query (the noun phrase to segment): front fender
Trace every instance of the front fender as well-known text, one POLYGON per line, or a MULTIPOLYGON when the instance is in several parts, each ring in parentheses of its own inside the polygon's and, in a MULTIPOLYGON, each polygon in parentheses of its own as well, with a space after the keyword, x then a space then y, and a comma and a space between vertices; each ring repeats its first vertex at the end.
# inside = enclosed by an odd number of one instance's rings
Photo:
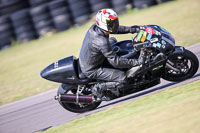
POLYGON ((176 53, 180 54, 185 53, 185 48, 181 46, 175 46, 174 51, 173 53, 176 54, 176 53))
POLYGON ((169 56, 168 58, 173 57, 175 55, 180 54, 184 54, 185 52, 185 48, 181 46, 175 46, 174 50, 173 51, 169 56))

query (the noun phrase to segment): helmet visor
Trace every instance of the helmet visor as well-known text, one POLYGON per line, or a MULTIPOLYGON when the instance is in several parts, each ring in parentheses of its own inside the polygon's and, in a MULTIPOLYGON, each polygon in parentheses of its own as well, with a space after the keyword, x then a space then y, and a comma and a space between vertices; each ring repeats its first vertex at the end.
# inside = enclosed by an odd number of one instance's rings
POLYGON ((109 19, 108 21, 107 19, 107 25, 108 31, 113 33, 117 33, 119 25, 119 23, 118 19, 112 20, 113 19, 109 19))

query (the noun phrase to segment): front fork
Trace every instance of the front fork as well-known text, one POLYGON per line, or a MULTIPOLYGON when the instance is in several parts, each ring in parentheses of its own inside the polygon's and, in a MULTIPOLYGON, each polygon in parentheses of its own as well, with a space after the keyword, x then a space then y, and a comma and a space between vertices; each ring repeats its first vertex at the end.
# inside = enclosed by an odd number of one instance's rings
POLYGON ((175 66, 174 62, 170 61, 170 57, 175 57, 173 56, 181 55, 185 53, 185 48, 181 46, 175 46, 173 53, 169 55, 168 59, 166 63, 166 68, 167 68, 174 71, 178 73, 181 71, 175 67, 173 66, 175 66))

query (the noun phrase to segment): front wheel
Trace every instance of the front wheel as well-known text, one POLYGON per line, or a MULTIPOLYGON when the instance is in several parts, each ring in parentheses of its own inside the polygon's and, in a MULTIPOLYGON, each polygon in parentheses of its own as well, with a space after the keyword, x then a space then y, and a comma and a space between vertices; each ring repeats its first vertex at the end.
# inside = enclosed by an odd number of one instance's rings
POLYGON ((195 54, 190 51, 186 49, 184 53, 175 54, 169 58, 167 62, 168 64, 165 68, 163 77, 162 78, 169 81, 174 81, 176 82, 185 80, 191 78, 197 71, 199 66, 199 62, 198 59, 195 54))
MULTIPOLYGON (((59 103, 62 107, 71 112, 78 113, 82 113, 96 109, 101 103, 102 102, 95 102, 91 104, 82 104, 70 103, 59 101, 59 103)), ((68 88, 64 85, 66 84, 63 84, 58 88, 57 95, 66 94, 76 94, 77 87, 76 89, 76 87, 72 88, 68 88)))

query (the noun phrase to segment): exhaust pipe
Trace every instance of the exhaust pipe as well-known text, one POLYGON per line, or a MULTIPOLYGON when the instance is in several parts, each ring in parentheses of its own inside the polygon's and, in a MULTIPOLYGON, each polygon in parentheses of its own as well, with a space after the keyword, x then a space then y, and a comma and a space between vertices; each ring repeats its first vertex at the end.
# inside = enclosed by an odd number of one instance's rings
POLYGON ((71 94, 65 94, 63 95, 55 96, 55 100, 58 100, 63 102, 72 103, 78 103, 76 104, 81 103, 91 103, 95 102, 95 100, 93 96, 82 96, 71 94))

